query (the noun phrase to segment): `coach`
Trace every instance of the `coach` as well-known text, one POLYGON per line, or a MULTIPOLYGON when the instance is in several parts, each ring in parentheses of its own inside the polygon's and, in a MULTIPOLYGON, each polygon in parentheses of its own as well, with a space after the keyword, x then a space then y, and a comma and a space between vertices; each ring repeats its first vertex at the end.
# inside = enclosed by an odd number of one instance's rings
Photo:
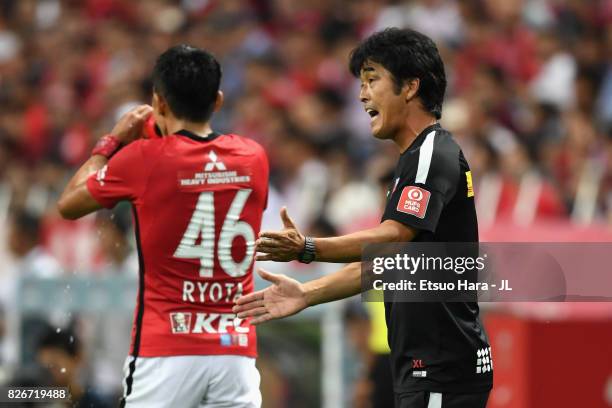
MULTIPOLYGON (((370 36, 354 50, 350 59, 350 71, 361 80, 360 99, 370 119, 371 132, 378 139, 393 140, 401 153, 388 194, 388 199, 380 226, 340 237, 316 238, 302 236, 283 208, 281 214, 285 229, 279 232, 262 232, 257 242, 258 260, 289 261, 353 262, 333 274, 303 284, 287 277, 260 270, 261 276, 274 284, 261 291, 242 297, 234 308, 240 318, 253 317, 253 324, 294 314, 306 307, 355 295, 361 291, 360 266, 363 245, 374 243, 406 242, 479 242, 470 168, 461 150, 450 133, 439 125, 446 84, 444 66, 434 42, 423 34, 407 29, 391 28, 370 36)), ((476 302, 389 303, 385 305, 396 404, 396 408, 485 408, 492 385, 491 351, 476 302)))

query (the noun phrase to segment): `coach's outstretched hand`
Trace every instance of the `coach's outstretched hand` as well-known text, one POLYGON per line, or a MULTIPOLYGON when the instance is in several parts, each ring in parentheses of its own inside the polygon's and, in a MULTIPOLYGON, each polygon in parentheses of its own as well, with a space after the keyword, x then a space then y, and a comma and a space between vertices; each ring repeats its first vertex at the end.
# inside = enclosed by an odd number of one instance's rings
POLYGON ((257 261, 269 261, 286 262, 298 259, 299 254, 304 250, 305 238, 299 231, 294 223, 288 215, 286 207, 282 207, 280 214, 284 228, 283 230, 278 232, 266 231, 260 233, 259 238, 256 242, 256 251, 263 254, 255 256, 257 261))
POLYGON ((232 310, 236 313, 238 318, 242 318, 253 317, 252 324, 257 324, 272 320, 290 316, 299 312, 308 306, 306 299, 304 290, 301 283, 293 279, 283 275, 271 273, 259 268, 258 272, 261 277, 274 284, 264 289, 238 298, 235 305, 232 310))

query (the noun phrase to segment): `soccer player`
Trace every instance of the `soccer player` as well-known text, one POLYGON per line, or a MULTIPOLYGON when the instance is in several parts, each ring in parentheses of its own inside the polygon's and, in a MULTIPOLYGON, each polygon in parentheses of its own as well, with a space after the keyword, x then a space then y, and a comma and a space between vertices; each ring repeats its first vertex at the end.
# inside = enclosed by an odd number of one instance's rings
MULTIPOLYGON (((398 147, 401 153, 388 194, 388 199, 381 224, 374 228, 339 237, 315 238, 303 236, 283 208, 281 215, 285 228, 282 232, 263 232, 257 242, 258 260, 310 262, 314 260, 326 262, 353 262, 333 274, 302 284, 285 276, 260 271, 261 276, 274 284, 269 288, 239 298, 234 309, 240 318, 254 317, 254 324, 294 314, 309 306, 355 295, 361 291, 360 261, 364 244, 408 241, 423 242, 478 242, 478 233, 470 170, 461 150, 450 134, 437 123, 440 116, 446 84, 444 67, 434 42, 420 33, 407 29, 392 28, 374 34, 362 42, 353 52, 350 59, 350 70, 361 82, 360 100, 371 119, 370 124, 374 138, 392 140, 398 147)), ((492 384, 492 367, 488 340, 479 318, 479 308, 476 302, 398 303, 385 303, 396 408, 485 407, 492 384)))
POLYGON ((131 202, 139 257, 139 289, 130 352, 127 361, 122 405, 130 408, 175 407, 260 407, 259 372, 255 368, 256 334, 249 322, 235 317, 231 310, 235 298, 253 291, 252 267, 255 243, 267 197, 269 167, 265 152, 256 142, 238 135, 215 133, 210 126, 210 116, 222 106, 223 95, 219 90, 221 71, 218 61, 206 51, 184 45, 171 47, 159 57, 153 70, 153 104, 139 106, 122 117, 109 135, 102 137, 94 149, 92 156, 78 171, 67 186, 58 203, 60 213, 66 218, 75 219, 103 207, 110 208, 123 199, 131 202), (144 124, 151 114, 162 136, 149 138, 140 138, 144 124))

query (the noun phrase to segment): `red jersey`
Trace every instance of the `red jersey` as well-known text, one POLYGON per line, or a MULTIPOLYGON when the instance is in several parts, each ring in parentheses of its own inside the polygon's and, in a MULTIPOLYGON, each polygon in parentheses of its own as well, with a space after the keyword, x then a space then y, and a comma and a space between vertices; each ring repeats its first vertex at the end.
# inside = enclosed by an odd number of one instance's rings
POLYGON ((105 166, 88 179, 87 186, 93 197, 104 207, 111 208, 119 201, 128 200, 132 203, 140 267, 139 290, 132 333, 131 355, 153 357, 159 356, 226 354, 256 356, 256 335, 254 327, 234 315, 231 310, 235 298, 253 291, 253 274, 254 243, 259 232, 267 198, 269 169, 267 157, 263 148, 252 140, 233 134, 216 134, 203 138, 184 130, 174 135, 158 138, 137 140, 120 150, 105 166))

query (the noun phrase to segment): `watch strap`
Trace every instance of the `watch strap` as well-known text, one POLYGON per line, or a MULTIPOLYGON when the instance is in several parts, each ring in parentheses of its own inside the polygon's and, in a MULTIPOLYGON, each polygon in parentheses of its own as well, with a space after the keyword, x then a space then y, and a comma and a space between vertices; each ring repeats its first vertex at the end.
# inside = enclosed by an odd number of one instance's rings
POLYGON ((308 264, 314 260, 316 255, 316 249, 313 237, 305 237, 305 241, 304 248, 298 256, 298 260, 299 262, 308 264))

